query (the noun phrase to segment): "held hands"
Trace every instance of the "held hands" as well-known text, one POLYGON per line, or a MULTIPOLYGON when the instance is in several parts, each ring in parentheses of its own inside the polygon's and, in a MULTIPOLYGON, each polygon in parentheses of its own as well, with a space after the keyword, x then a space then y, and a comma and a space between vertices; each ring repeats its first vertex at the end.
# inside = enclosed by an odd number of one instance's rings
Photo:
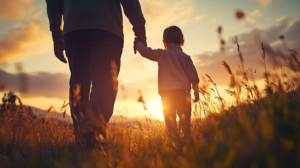
POLYGON ((133 49, 134 49, 134 51, 135 55, 137 50, 136 47, 137 43, 140 42, 142 42, 147 48, 147 44, 146 40, 140 40, 136 37, 135 37, 133 49))
POLYGON ((65 50, 64 43, 63 41, 62 43, 54 44, 54 52, 56 57, 61 61, 65 63, 67 63, 67 59, 66 61, 63 51, 65 50))
POLYGON ((146 30, 145 25, 141 25, 139 26, 133 26, 133 30, 135 35, 134 45, 133 47, 135 55, 136 53, 136 49, 137 51, 136 46, 139 41, 141 41, 147 48, 146 35, 146 30))

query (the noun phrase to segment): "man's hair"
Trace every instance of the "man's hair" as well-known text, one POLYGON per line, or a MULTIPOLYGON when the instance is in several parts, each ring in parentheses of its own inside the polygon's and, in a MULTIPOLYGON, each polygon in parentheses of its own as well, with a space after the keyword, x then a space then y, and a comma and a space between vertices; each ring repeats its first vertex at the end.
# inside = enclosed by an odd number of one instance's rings
POLYGON ((167 44, 174 43, 179 44, 179 45, 184 41, 184 37, 182 32, 180 28, 176 26, 171 26, 167 27, 164 31, 163 35, 163 39, 167 44))

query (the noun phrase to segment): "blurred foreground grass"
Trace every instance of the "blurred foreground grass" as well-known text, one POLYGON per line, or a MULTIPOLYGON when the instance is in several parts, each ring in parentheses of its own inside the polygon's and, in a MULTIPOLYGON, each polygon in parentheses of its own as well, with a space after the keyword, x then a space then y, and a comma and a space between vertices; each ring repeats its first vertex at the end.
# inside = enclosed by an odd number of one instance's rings
POLYGON ((282 90, 275 92, 272 96, 249 103, 242 103, 236 107, 231 107, 219 113, 210 113, 205 117, 192 119, 192 136, 190 140, 184 140, 180 138, 168 138, 164 123, 149 120, 147 125, 142 125, 138 123, 109 125, 108 130, 107 145, 101 150, 87 150, 81 146, 75 145, 73 132, 70 126, 56 120, 46 118, 45 120, 36 118, 20 107, 13 110, 8 109, 2 112, 0 118, 0 167, 119 167, 273 167, 300 167, 300 137, 299 86, 297 91, 287 93, 282 90))

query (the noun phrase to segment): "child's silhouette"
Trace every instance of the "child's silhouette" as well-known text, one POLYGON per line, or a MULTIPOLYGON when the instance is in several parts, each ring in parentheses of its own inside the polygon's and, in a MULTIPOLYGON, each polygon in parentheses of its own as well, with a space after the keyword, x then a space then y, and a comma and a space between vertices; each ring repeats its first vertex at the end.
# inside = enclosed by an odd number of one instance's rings
POLYGON ((183 132, 185 137, 190 135, 191 104, 190 92, 191 88, 191 83, 194 91, 195 101, 196 103, 199 99, 199 92, 198 86, 199 80, 197 72, 190 57, 183 52, 181 47, 184 43, 184 38, 181 29, 176 26, 170 26, 164 30, 163 39, 165 50, 160 49, 156 50, 146 47, 143 43, 136 40, 135 43, 135 47, 143 57, 147 58, 153 61, 157 61, 159 69, 158 72, 158 87, 159 93, 161 97, 163 107, 163 111, 166 123, 168 130, 171 134, 177 134, 176 113, 179 117, 179 129, 183 132))

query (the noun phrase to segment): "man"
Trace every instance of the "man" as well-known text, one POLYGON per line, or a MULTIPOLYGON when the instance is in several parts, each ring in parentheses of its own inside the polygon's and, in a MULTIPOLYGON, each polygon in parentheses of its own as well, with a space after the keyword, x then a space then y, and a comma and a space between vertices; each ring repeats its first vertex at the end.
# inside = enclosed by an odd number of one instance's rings
POLYGON ((67 63, 63 53, 65 49, 68 60, 71 74, 70 83, 70 105, 74 128, 75 140, 80 142, 84 133, 88 145, 94 145, 100 137, 106 138, 106 124, 112 116, 117 90, 118 83, 117 79, 120 68, 120 60, 124 41, 121 4, 125 14, 133 26, 133 30, 137 39, 141 40, 146 46, 145 23, 140 4, 138 0, 46 0, 47 6, 47 11, 54 44, 54 52, 56 57, 62 62, 67 63), (64 23, 62 32, 62 16, 64 23), (91 95, 89 91, 92 83, 91 95))

